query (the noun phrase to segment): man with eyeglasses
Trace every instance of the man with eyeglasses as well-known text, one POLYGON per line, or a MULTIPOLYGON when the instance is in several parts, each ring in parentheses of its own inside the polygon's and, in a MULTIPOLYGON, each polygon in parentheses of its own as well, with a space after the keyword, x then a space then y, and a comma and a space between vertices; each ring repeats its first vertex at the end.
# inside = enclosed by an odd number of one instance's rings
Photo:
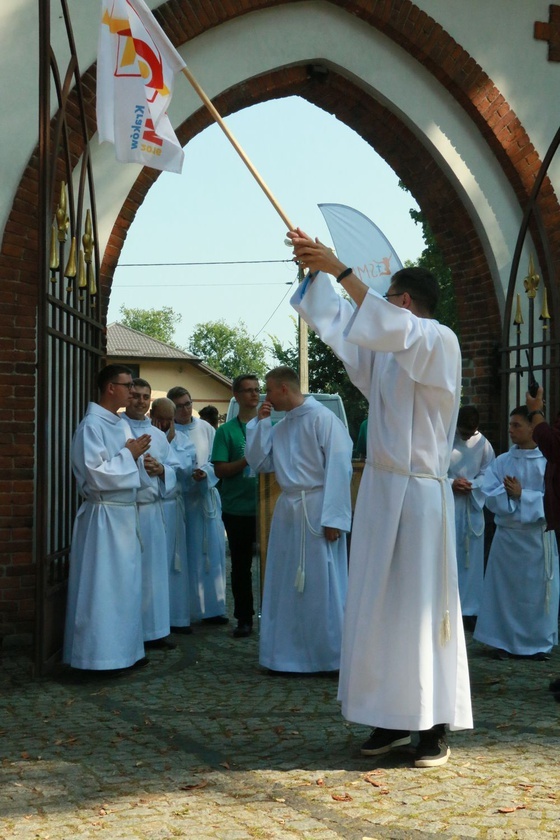
POLYGON ((127 422, 116 412, 129 404, 132 381, 130 369, 122 365, 107 365, 98 375, 99 402, 89 402, 85 416, 75 433, 71 449, 73 471, 83 500, 76 517, 72 538, 63 660, 74 668, 86 671, 117 671, 145 664, 142 625, 142 591, 141 548, 136 505, 137 491, 150 480, 139 462, 150 446, 151 434, 142 434, 135 439, 127 422))
POLYGON ((343 714, 348 720, 375 727, 360 751, 365 755, 381 755, 410 742, 412 729, 420 733, 414 760, 415 767, 431 767, 446 764, 449 753, 444 726, 454 729, 473 728, 467 657, 458 592, 452 491, 447 477, 458 412, 461 384, 461 355, 456 335, 433 318, 440 292, 436 278, 422 267, 406 268, 394 273, 385 299, 367 286, 325 246, 298 229, 288 232, 299 264, 310 272, 293 297, 291 304, 342 360, 351 379, 369 401, 367 456, 354 516, 339 691, 343 714), (355 303, 355 308, 337 292, 328 275, 332 275, 355 303))
POLYGON ((216 429, 205 421, 193 417, 192 398, 188 390, 180 385, 168 390, 167 396, 175 405, 175 431, 191 439, 196 452, 196 459, 191 478, 184 495, 186 519, 188 560, 191 578, 191 618, 195 621, 202 621, 209 624, 228 624, 228 619, 225 613, 226 588, 225 583, 225 537, 221 514, 221 502, 216 486, 218 482, 210 457, 216 429))
POLYGON ((167 542, 162 503, 165 498, 173 496, 177 483, 176 472, 180 465, 174 455, 164 432, 153 426, 151 419, 147 416, 150 406, 152 389, 150 383, 142 378, 134 378, 132 384, 131 397, 125 411, 125 417, 135 438, 148 433, 151 437, 150 448, 141 459, 142 465, 148 476, 149 483, 138 490, 137 501, 140 531, 142 539, 142 586, 143 590, 142 613, 144 647, 166 650, 174 649, 177 645, 167 638, 170 634, 170 604, 168 564, 166 552, 161 549, 167 542))
POLYGON ((215 437, 211 456, 216 476, 221 480, 220 493, 222 504, 222 516, 228 539, 231 557, 231 582, 234 601, 234 616, 238 623, 232 634, 236 638, 246 638, 252 633, 254 611, 253 602, 252 575, 253 549, 256 538, 256 477, 245 458, 246 430, 247 423, 256 415, 260 392, 258 378, 250 374, 236 376, 232 385, 233 395, 239 406, 238 415, 218 428, 215 437))

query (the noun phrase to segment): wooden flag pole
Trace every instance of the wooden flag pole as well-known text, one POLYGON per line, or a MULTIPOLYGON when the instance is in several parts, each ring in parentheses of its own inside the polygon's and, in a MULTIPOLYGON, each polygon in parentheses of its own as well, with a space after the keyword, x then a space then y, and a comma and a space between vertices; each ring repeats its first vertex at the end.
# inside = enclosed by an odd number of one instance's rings
POLYGON ((225 134, 269 200, 288 228, 288 230, 294 230, 295 227, 275 198, 231 132, 225 124, 222 118, 211 101, 187 67, 183 67, 182 71, 213 117, 216 122, 225 134))

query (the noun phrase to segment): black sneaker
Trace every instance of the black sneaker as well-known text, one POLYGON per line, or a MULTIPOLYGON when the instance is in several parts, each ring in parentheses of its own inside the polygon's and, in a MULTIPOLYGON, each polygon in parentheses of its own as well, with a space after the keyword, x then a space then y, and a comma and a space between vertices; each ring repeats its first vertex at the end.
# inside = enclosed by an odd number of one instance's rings
POLYGON ((364 755, 381 755, 390 752, 393 748, 410 744, 411 740, 409 731, 386 729, 378 727, 372 731, 369 739, 361 746, 361 753, 364 755))
POLYGON ((177 648, 177 644, 169 639, 165 637, 160 639, 145 641, 143 646, 148 649, 173 650, 177 648))
POLYGON ((450 749, 446 741, 445 730, 442 725, 438 725, 429 730, 421 731, 415 757, 415 766, 421 768, 440 766, 446 764, 450 753, 450 749))
POLYGON ((246 623, 238 623, 237 627, 233 630, 233 634, 232 634, 234 638, 245 638, 250 636, 252 632, 252 624, 246 623))
POLYGON ((184 635, 189 635, 193 634, 193 628, 189 625, 187 626, 171 626, 171 632, 175 634, 184 635))

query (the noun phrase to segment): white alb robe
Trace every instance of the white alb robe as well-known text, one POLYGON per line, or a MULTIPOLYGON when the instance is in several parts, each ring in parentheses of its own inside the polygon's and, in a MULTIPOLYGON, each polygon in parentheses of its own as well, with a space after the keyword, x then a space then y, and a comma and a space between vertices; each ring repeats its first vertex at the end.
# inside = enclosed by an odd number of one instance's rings
POLYGON ((142 593, 141 550, 137 519, 136 494, 142 482, 148 482, 148 476, 124 444, 133 437, 128 422, 95 403, 90 403, 85 416, 75 433, 71 449, 72 468, 83 500, 76 517, 72 538, 63 660, 74 668, 100 670, 127 668, 144 656, 142 629, 142 593))
POLYGON ((226 608, 225 533, 221 517, 221 500, 216 486, 218 482, 210 460, 215 432, 213 426, 198 418, 193 418, 190 424, 175 424, 176 431, 189 437, 196 451, 196 461, 194 468, 202 469, 206 474, 206 478, 200 482, 190 481, 184 494, 186 515, 188 560, 190 573, 191 617, 195 620, 224 615, 226 608))
POLYGON ((496 528, 488 560, 481 602, 474 638, 493 647, 518 655, 530 655, 541 652, 547 652, 558 643, 558 615, 559 593, 558 552, 554 531, 547 531, 544 510, 544 475, 546 460, 538 448, 524 450, 514 445, 508 452, 498 457, 486 472, 482 488, 486 496, 486 504, 495 515, 496 528), (522 487, 520 500, 509 498, 502 483, 506 475, 517 477, 522 487))
POLYGON ((159 429, 153 426, 150 419, 136 420, 124 415, 136 439, 145 433, 151 436, 151 443, 147 452, 164 466, 163 477, 148 477, 149 484, 137 492, 137 500, 140 530, 142 541, 142 617, 144 642, 165 638, 170 632, 170 606, 167 553, 161 549, 167 544, 166 528, 162 503, 163 498, 174 491, 176 484, 175 466, 179 466, 175 460, 165 434, 159 429))
POLYGON ((312 282, 303 282, 292 299, 292 305, 342 360, 353 382, 369 400, 367 458, 356 505, 352 533, 349 584, 345 615, 339 693, 344 717, 355 722, 392 729, 425 730, 445 722, 453 729, 473 727, 467 657, 458 595, 453 503, 447 472, 457 417, 461 377, 461 359, 456 335, 432 319, 420 318, 369 291, 360 307, 355 309, 336 292, 329 278, 322 274, 312 282))
POLYGON ((481 487, 486 469, 496 456, 490 442, 479 432, 477 432, 465 441, 456 433, 448 473, 451 485, 456 478, 464 478, 471 482, 471 489, 469 493, 454 493, 457 560, 459 590, 462 614, 466 616, 478 616, 484 576, 484 536, 485 528, 484 509, 485 497, 481 487))
POLYGON ((309 396, 303 404, 287 412, 284 418, 273 427, 270 418, 259 421, 255 418, 247 424, 246 460, 256 472, 274 472, 282 491, 275 505, 268 542, 260 634, 260 665, 276 671, 302 672, 335 671, 339 669, 344 605, 347 591, 347 554, 345 533, 336 541, 330 542, 324 537, 323 527, 339 528, 341 532, 349 532, 351 524, 351 501, 350 494, 352 442, 340 419, 309 396))
POLYGON ((178 464, 177 472, 177 484, 172 494, 162 501, 166 525, 168 556, 170 604, 170 623, 172 627, 189 627, 191 622, 189 566, 186 533, 186 518, 184 496, 187 487, 190 486, 192 473, 196 459, 196 451, 190 437, 184 434, 176 434, 170 444, 178 464))

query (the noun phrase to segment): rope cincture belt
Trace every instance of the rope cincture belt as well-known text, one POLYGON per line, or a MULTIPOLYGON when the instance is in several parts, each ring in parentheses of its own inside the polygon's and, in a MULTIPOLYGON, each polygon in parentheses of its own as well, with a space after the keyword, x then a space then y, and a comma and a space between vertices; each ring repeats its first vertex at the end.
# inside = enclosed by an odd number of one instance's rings
POLYGON ((324 487, 320 486, 312 488, 282 491, 289 497, 300 497, 302 504, 300 539, 300 553, 298 566, 294 583, 295 588, 299 593, 303 593, 305 585, 306 536, 307 529, 315 536, 320 537, 323 535, 322 528, 319 532, 313 528, 309 520, 306 499, 307 494, 317 491, 321 491, 324 487))
POLYGON ((554 557, 552 545, 552 539, 555 539, 553 531, 545 531, 546 523, 543 526, 543 540, 544 562, 545 586, 545 610, 546 614, 550 614, 550 601, 551 587, 554 576, 554 557))
POLYGON ((176 521, 175 535, 174 560, 173 567, 175 571, 180 572, 182 571, 182 562, 179 550, 181 535, 181 528, 184 530, 186 526, 186 514, 184 501, 182 493, 180 491, 175 498, 176 510, 175 523, 176 521))
POLYGON ((138 507, 136 501, 132 502, 123 502, 100 499, 101 500, 86 500, 91 504, 120 507, 134 507, 136 522, 136 535, 142 551, 144 550, 144 546, 141 534, 138 507))
POLYGON ((203 527, 203 537, 202 552, 205 559, 205 572, 210 574, 210 559, 208 551, 208 520, 212 520, 218 518, 219 506, 219 494, 215 487, 209 487, 206 494, 202 497, 203 527))
POLYGON ((442 554, 444 597, 444 607, 442 619, 440 627, 440 643, 443 647, 451 640, 451 626, 449 610, 448 573, 447 544, 447 508, 445 494, 445 487, 448 480, 447 475, 441 476, 422 473, 414 473, 391 466, 372 461, 366 459, 368 464, 374 468, 382 471, 394 473, 405 477, 435 480, 439 483, 441 491, 442 511, 442 554))

